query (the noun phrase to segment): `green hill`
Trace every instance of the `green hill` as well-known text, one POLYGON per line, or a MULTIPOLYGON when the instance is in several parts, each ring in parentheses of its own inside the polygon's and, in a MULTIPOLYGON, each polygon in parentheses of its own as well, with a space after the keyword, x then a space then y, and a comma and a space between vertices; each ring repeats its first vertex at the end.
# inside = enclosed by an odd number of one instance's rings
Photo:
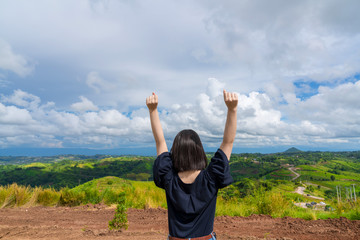
POLYGON ((294 147, 292 147, 283 152, 286 153, 297 153, 304 152, 294 147))
POLYGON ((125 193, 127 207, 138 208, 155 208, 160 207, 167 208, 166 202, 165 193, 163 189, 156 187, 153 181, 133 181, 111 176, 98 179, 95 179, 91 181, 87 182, 69 190, 73 193, 83 198, 82 203, 87 202, 95 204, 98 203, 103 202, 106 204, 111 204, 116 203, 118 197, 120 193, 125 193))

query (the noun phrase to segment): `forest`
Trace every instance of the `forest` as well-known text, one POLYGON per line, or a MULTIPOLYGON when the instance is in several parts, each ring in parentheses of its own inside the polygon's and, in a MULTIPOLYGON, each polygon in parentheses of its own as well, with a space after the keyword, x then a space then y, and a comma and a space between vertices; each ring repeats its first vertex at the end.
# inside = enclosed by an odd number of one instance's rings
MULTIPOLYGON (((120 156, 98 155, 93 156, 75 155, 62 155, 53 157, 0 157, 0 185, 5 185, 15 183, 22 185, 50 187, 57 189, 64 187, 74 187, 91 180, 107 176, 114 176, 130 180, 145 181, 152 180, 152 167, 155 157, 133 156, 120 156)), ((288 168, 291 166, 298 168, 301 173, 299 180, 305 180, 326 186, 331 187, 340 181, 344 184, 349 184, 360 181, 360 151, 346 152, 305 152, 292 148, 284 152, 271 154, 250 153, 234 154, 231 155, 230 164, 231 174, 236 182, 245 179, 258 180, 256 179, 267 180, 271 179, 280 180, 290 180, 294 177, 292 172, 288 168)), ((207 153, 209 162, 213 153, 207 153)))

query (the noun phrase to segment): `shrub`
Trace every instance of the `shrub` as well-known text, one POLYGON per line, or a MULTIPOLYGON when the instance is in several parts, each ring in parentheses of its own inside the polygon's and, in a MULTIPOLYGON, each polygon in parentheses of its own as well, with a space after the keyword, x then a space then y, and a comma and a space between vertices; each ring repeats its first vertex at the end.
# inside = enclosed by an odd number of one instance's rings
POLYGON ((85 197, 83 193, 79 193, 71 190, 68 188, 64 188, 60 191, 61 193, 59 201, 59 204, 65 206, 75 206, 80 205, 83 201, 85 197))
POLYGON ((11 184, 13 185, 9 185, 1 190, 0 199, 1 204, 2 202, 1 208, 12 207, 16 206, 17 207, 22 206, 30 200, 32 194, 31 192, 31 188, 27 186, 20 186, 15 183, 11 184))
POLYGON ((325 193, 324 191, 326 198, 332 199, 330 198, 335 198, 336 196, 336 191, 332 190, 325 190, 325 193))
POLYGON ((106 188, 103 193, 103 202, 108 205, 113 204, 111 203, 116 203, 118 200, 119 194, 118 194, 112 190, 108 188, 106 188))
POLYGON ((123 228, 127 229, 128 227, 128 223, 126 210, 126 201, 125 194, 123 193, 121 193, 119 197, 117 206, 115 212, 114 218, 113 219, 109 221, 109 225, 108 225, 110 230, 119 230, 123 228))
POLYGON ((238 192, 235 186, 234 185, 230 185, 220 190, 219 191, 218 196, 222 197, 225 200, 229 200, 236 197, 236 193, 238 192))
POLYGON ((84 196, 83 202, 88 203, 97 204, 101 202, 102 198, 98 190, 96 189, 86 189, 84 193, 85 194, 85 198, 84 196))
POLYGON ((360 207, 359 207, 355 208, 356 209, 350 211, 348 218, 351 220, 360 220, 360 207))
POLYGON ((254 197, 256 208, 258 214, 265 214, 270 215, 276 217, 283 217, 287 212, 289 208, 289 202, 285 197, 281 195, 281 193, 266 192, 262 189, 260 188, 254 197))
POLYGON ((50 188, 48 189, 42 189, 42 190, 38 192, 37 201, 38 204, 45 206, 52 206, 56 205, 59 201, 61 194, 55 191, 54 189, 50 188))
POLYGON ((310 192, 314 192, 314 187, 312 185, 308 185, 310 186, 307 186, 307 188, 310 192))

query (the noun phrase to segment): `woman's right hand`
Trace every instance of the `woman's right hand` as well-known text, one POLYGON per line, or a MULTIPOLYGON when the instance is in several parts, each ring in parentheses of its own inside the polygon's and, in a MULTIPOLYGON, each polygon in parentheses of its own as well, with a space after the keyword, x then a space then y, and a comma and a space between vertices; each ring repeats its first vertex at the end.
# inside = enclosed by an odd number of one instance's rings
POLYGON ((152 95, 146 98, 146 104, 150 112, 155 111, 153 110, 157 109, 158 101, 158 96, 154 93, 152 93, 152 95))

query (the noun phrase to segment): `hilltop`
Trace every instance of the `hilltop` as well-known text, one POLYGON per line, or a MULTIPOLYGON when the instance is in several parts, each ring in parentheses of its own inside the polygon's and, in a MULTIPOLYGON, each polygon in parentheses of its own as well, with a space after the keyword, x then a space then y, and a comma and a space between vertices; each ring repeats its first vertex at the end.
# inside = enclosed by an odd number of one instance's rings
POLYGON ((297 153, 304 152, 294 147, 292 147, 283 152, 286 153, 297 153))

